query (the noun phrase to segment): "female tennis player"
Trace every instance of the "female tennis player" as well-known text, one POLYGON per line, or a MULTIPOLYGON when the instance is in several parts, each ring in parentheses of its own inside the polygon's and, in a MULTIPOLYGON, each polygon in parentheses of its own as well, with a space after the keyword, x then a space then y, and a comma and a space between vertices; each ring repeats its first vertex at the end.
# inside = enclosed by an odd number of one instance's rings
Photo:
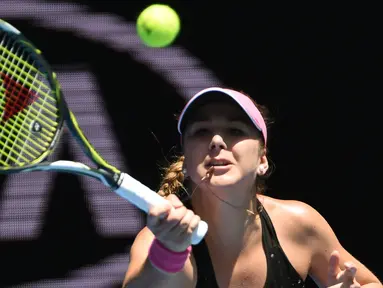
POLYGON ((152 207, 148 214, 147 225, 137 236, 131 248, 130 261, 123 287, 274 287, 279 288, 304 287, 306 278, 309 274, 320 287, 382 287, 381 283, 373 273, 342 247, 332 229, 323 217, 310 206, 302 202, 275 199, 264 195, 263 184, 269 170, 267 154, 267 125, 263 107, 254 102, 250 97, 237 91, 213 87, 200 91, 186 105, 180 116, 178 124, 184 155, 168 167, 159 193, 169 200, 169 204, 152 207), (205 239, 199 245, 191 246, 191 235, 201 218, 208 223, 209 229, 205 239), (179 198, 187 192, 189 200, 183 204, 179 198))

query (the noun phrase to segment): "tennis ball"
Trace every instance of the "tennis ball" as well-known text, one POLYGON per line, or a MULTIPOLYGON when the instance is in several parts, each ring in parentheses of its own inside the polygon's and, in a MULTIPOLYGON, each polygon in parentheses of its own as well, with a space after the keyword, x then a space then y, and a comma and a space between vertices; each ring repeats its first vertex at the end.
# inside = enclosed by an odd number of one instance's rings
POLYGON ((153 4, 144 9, 140 14, 137 19, 136 28, 137 28, 137 32, 143 43, 150 47, 159 48, 169 46, 176 38, 179 33, 180 29, 180 19, 178 15, 172 8, 167 5, 161 4, 153 4))

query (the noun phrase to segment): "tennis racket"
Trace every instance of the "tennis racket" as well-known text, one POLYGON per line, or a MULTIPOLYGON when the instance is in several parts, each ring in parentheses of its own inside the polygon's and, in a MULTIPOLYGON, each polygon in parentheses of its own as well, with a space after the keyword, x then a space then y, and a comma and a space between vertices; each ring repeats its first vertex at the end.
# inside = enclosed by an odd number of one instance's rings
MULTIPOLYGON (((18 30, 7 22, 0 20, 0 173, 5 174, 39 171, 54 171, 71 173, 93 177, 99 180, 113 191, 147 213, 151 206, 168 201, 126 173, 121 172, 117 168, 106 162, 90 143, 81 129, 75 117, 66 104, 59 84, 55 74, 39 50, 18 30), (94 164, 94 168, 78 162, 63 160, 48 162, 47 160, 57 145, 64 123, 82 148, 84 152, 94 164)), ((198 244, 206 234, 208 227, 206 222, 201 221, 192 234, 192 245, 198 244)))

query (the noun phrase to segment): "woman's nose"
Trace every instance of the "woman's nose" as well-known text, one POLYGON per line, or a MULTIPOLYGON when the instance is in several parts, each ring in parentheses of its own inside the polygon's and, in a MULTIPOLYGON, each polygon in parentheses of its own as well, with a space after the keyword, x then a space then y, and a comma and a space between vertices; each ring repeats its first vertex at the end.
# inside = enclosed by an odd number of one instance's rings
POLYGON ((215 135, 212 139, 210 143, 209 148, 210 150, 214 150, 227 149, 227 146, 225 142, 221 136, 219 135, 215 135))

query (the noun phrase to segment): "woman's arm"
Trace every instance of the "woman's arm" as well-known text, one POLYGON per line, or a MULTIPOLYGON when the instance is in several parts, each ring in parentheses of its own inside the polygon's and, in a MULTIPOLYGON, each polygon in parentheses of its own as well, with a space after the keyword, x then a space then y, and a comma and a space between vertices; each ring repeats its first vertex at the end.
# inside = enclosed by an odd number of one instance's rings
POLYGON ((342 246, 330 225, 313 207, 301 202, 298 202, 294 205, 299 205, 300 211, 304 211, 300 215, 299 220, 303 237, 307 237, 308 241, 309 249, 311 253, 311 259, 309 271, 310 276, 320 285, 324 287, 328 287, 328 271, 330 258, 333 251, 339 251, 339 272, 345 269, 344 263, 351 262, 353 263, 357 270, 355 280, 360 283, 362 287, 377 287, 381 288, 382 284, 376 276, 364 265, 342 246))
POLYGON ((195 287, 197 278, 195 266, 192 255, 189 258, 186 262, 183 270, 174 274, 169 274, 161 271, 154 267, 148 259, 148 252, 151 244, 154 239, 154 235, 146 226, 137 236, 131 248, 130 255, 130 261, 123 284, 123 288, 128 287, 140 287, 145 288, 156 287, 160 288, 161 287, 177 287, 193 288, 195 287))

